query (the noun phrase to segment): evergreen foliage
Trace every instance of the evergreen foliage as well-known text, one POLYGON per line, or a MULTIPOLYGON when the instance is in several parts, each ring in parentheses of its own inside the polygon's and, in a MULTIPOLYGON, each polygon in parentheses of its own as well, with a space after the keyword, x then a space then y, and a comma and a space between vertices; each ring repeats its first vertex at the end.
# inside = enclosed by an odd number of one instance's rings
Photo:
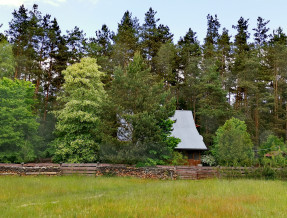
MULTIPOLYGON (((195 32, 189 28, 186 34, 177 42, 173 42, 173 35, 168 26, 161 24, 156 11, 150 7, 144 16, 143 24, 127 10, 119 22, 117 32, 112 32, 105 24, 95 33, 95 37, 87 39, 84 33, 78 26, 63 34, 56 18, 42 14, 37 4, 28 9, 23 5, 13 11, 8 30, 0 34, 0 78, 6 77, 29 81, 35 85, 34 94, 35 106, 33 110, 39 117, 39 132, 34 134, 44 138, 36 149, 36 155, 50 157, 52 150, 47 153, 48 144, 57 136, 52 134, 57 118, 50 112, 67 104, 63 99, 70 95, 63 86, 64 80, 63 72, 68 66, 79 62, 84 57, 96 58, 98 64, 105 73, 99 80, 105 84, 104 88, 110 96, 109 101, 103 101, 104 111, 91 112, 108 128, 104 128, 94 123, 97 133, 91 133, 91 138, 96 137, 94 153, 99 154, 96 148, 100 143, 103 150, 109 150, 108 146, 119 145, 111 148, 119 158, 121 152, 123 162, 128 155, 133 163, 140 159, 144 162, 149 158, 159 160, 167 159, 159 156, 159 149, 153 157, 149 152, 158 148, 157 142, 164 141, 162 126, 174 108, 164 114, 155 109, 159 105, 165 105, 162 100, 166 95, 166 99, 175 99, 176 109, 193 110, 195 122, 200 125, 200 132, 208 146, 213 147, 213 138, 218 127, 232 116, 245 120, 258 159, 262 157, 260 150, 264 142, 264 135, 269 132, 286 141, 287 134, 287 36, 280 27, 270 34, 269 21, 258 16, 256 27, 249 28, 249 20, 241 17, 233 27, 237 31, 232 38, 227 28, 222 28, 217 15, 207 15, 207 34, 202 44, 198 40, 195 32), (124 128, 133 128, 132 143, 120 142, 116 139, 120 118, 135 124, 124 128), (141 52, 143 57, 140 61, 134 59, 137 52, 141 52)), ((92 155, 84 161, 94 161, 98 158, 92 155)), ((97 104, 102 106, 101 95, 97 104)), ((81 161, 75 157, 72 161, 81 161)))
POLYGON ((213 134, 221 124, 222 126, 224 122, 230 115, 230 106, 227 101, 226 97, 227 93, 221 88, 221 84, 219 72, 216 71, 217 67, 211 63, 206 63, 205 66, 204 73, 201 74, 198 82, 195 86, 198 91, 198 114, 200 117, 200 123, 203 128, 202 129, 203 136, 207 145, 212 143, 213 134))
POLYGON ((7 77, 12 77, 15 69, 14 56, 13 57, 12 46, 8 42, 3 40, 4 41, 0 41, 0 78, 7 77))
POLYGON ((114 36, 113 37, 114 42, 115 42, 113 50, 112 59, 114 63, 114 66, 127 66, 129 62, 132 58, 137 50, 139 50, 139 26, 138 19, 136 18, 132 18, 132 14, 128 11, 126 11, 121 21, 122 22, 118 24, 118 33, 114 36))
POLYGON ((152 165, 162 163, 170 158, 174 147, 175 147, 179 141, 169 136, 171 131, 172 123, 168 118, 175 112, 174 103, 169 91, 165 91, 164 87, 162 82, 157 82, 155 77, 150 74, 150 68, 148 68, 140 54, 136 53, 132 61, 126 68, 118 68, 115 72, 115 76, 112 82, 109 94, 110 99, 109 101, 111 106, 109 110, 114 114, 110 115, 115 119, 112 125, 116 124, 114 127, 114 134, 111 134, 117 137, 116 142, 119 143, 118 139, 123 142, 120 144, 126 144, 126 153, 133 152, 128 155, 132 157, 134 163, 142 162, 143 164, 152 165), (140 159, 135 158, 140 156, 140 159))

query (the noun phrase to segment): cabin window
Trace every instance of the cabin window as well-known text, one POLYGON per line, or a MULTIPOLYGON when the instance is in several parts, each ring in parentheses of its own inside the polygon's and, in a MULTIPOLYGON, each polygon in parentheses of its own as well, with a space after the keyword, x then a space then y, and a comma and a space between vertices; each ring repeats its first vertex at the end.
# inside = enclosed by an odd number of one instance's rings
POLYGON ((199 152, 195 152, 194 155, 194 160, 199 160, 200 159, 200 155, 199 152))
POLYGON ((193 159, 193 153, 192 152, 188 152, 188 159, 193 159))

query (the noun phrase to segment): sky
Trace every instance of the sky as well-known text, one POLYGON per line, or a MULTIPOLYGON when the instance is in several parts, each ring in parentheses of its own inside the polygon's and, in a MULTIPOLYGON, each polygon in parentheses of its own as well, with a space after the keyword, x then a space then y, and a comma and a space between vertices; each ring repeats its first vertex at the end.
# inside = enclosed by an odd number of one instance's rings
POLYGON ((184 36, 188 30, 190 28, 197 33, 198 38, 202 43, 206 34, 207 24, 206 16, 209 14, 213 15, 217 14, 222 29, 224 27, 228 29, 230 34, 234 36, 236 32, 232 29, 232 25, 236 25, 241 16, 246 19, 249 19, 249 32, 254 33, 252 29, 256 27, 257 17, 260 16, 266 20, 270 20, 269 26, 271 32, 281 26, 286 32, 287 28, 287 0, 189 0, 35 0, 0 0, 0 24, 3 24, 0 33, 8 29, 8 24, 12 17, 12 12, 18 9, 21 4, 24 4, 26 8, 31 9, 34 3, 39 4, 39 10, 44 14, 49 14, 56 18, 63 33, 77 26, 85 32, 87 37, 95 37, 95 31, 100 29, 103 24, 105 24, 116 33, 118 23, 119 23, 125 11, 129 10, 133 16, 139 19, 141 25, 144 21, 144 15, 151 6, 157 13, 156 18, 160 18, 159 23, 169 26, 170 30, 174 35, 174 42, 178 41, 180 37, 184 36))

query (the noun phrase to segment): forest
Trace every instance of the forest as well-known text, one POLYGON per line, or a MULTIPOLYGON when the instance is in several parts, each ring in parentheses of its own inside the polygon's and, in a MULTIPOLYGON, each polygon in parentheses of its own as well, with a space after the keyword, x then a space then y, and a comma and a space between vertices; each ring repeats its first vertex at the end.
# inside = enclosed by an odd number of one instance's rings
POLYGON ((251 165, 261 163, 268 152, 276 163, 285 165, 285 142, 287 138, 287 36, 281 27, 272 31, 268 27, 269 20, 258 17, 256 27, 249 27, 249 20, 242 17, 233 26, 236 32, 234 36, 230 35, 228 29, 222 28, 217 15, 207 15, 207 31, 203 42, 198 41, 195 30, 188 29, 185 35, 175 42, 171 31, 167 25, 161 24, 156 11, 151 8, 145 13, 144 23, 140 24, 137 18, 127 10, 119 22, 117 32, 112 31, 104 23, 100 29, 95 31, 95 36, 89 39, 77 25, 73 30, 62 31, 56 19, 49 14, 43 15, 36 4, 30 10, 23 5, 14 12, 7 31, 1 29, 0 43, 0 162, 21 162, 34 161, 52 157, 54 162, 90 162, 135 163, 139 165, 180 164, 185 157, 173 151, 178 142, 176 138, 170 136, 172 125, 170 118, 176 110, 191 110, 200 133, 209 149, 205 158, 214 156, 218 163, 225 165, 251 165), (233 152, 249 150, 243 160, 239 159, 232 163, 233 155, 229 161, 219 156, 227 157, 226 151, 233 147, 240 149, 233 152), (232 125, 242 127, 244 138, 236 137, 241 131, 234 130, 232 125), (227 134, 228 142, 220 139, 225 130, 233 134, 227 134), (228 145, 223 150, 221 145, 228 145))

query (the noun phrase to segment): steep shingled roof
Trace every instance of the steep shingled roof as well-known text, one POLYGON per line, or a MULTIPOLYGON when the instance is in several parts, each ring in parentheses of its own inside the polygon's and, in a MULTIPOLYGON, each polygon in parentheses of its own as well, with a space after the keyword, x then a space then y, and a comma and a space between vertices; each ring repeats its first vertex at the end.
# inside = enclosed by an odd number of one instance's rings
POLYGON ((197 131, 193 117, 192 111, 182 110, 176 110, 175 114, 174 115, 171 119, 175 121, 176 121, 173 125, 173 130, 171 135, 177 138, 181 138, 181 142, 177 145, 176 149, 197 150, 207 150, 207 148, 204 143, 203 141, 203 137, 197 131))

